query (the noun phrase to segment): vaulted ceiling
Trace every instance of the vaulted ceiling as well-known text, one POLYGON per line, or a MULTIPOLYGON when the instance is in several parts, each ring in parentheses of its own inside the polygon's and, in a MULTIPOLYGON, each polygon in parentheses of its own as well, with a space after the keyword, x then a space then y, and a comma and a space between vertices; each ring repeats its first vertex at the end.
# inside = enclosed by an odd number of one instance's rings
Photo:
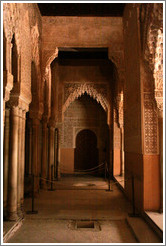
POLYGON ((122 16, 125 5, 124 3, 38 3, 38 6, 42 16, 122 16))

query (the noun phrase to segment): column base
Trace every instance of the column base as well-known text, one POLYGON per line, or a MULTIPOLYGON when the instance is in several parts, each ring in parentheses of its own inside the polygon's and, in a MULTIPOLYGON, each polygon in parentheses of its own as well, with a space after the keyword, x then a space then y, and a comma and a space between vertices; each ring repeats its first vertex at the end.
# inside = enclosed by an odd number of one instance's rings
POLYGON ((19 215, 18 217, 17 212, 8 212, 7 218, 5 218, 9 221, 18 221, 19 219, 19 215))
POLYGON ((17 209, 17 214, 19 218, 23 218, 24 216, 24 214, 21 208, 21 207, 17 209))

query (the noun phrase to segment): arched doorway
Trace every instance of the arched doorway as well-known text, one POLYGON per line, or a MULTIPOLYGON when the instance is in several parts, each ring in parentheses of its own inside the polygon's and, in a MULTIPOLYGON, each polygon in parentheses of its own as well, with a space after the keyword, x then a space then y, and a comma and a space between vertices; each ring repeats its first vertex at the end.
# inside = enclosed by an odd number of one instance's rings
POLYGON ((94 132, 88 129, 83 129, 85 130, 80 131, 77 136, 76 139, 76 145, 74 157, 74 170, 76 171, 80 170, 84 170, 92 168, 97 166, 98 164, 98 155, 97 142, 97 138, 94 132))

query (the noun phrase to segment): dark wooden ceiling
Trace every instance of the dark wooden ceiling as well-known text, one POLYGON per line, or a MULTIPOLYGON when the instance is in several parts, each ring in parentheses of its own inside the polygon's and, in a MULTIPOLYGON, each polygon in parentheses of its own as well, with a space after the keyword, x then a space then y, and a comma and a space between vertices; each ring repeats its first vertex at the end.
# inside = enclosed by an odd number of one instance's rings
POLYGON ((38 6, 42 16, 100 16, 122 16, 125 5, 125 3, 38 3, 38 6))

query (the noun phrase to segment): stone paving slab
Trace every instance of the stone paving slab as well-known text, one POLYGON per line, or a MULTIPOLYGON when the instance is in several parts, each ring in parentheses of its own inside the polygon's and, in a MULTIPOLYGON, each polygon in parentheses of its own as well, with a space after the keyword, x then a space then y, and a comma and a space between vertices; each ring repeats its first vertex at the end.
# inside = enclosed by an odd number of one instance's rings
POLYGON ((138 241, 138 242, 143 243, 161 243, 161 241, 159 237, 156 234, 150 227, 142 218, 136 217, 127 217, 127 222, 131 228, 134 234, 138 241))

